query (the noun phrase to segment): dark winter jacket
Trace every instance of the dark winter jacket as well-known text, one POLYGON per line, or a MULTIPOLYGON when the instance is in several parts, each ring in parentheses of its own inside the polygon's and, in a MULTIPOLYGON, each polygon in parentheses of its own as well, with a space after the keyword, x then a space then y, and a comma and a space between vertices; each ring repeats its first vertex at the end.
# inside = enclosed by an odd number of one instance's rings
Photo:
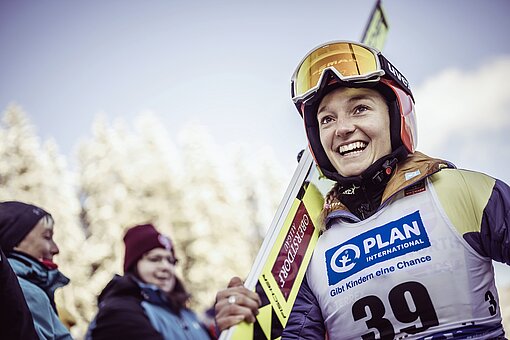
POLYGON ((18 279, 34 322, 35 329, 40 339, 72 339, 70 333, 60 320, 57 314, 54 299, 54 293, 57 288, 65 286, 70 280, 56 269, 49 269, 36 259, 23 253, 14 251, 8 254, 8 259, 10 264, 18 279))
POLYGON ((0 249, 0 339, 12 340, 19 339, 30 340, 35 339, 39 339, 35 330, 32 317, 28 307, 16 276, 9 264, 3 252, 0 249))
POLYGON ((159 292, 154 286, 141 284, 130 276, 115 276, 104 289, 98 299, 99 310, 95 318, 90 325, 85 339, 98 340, 117 339, 134 340, 141 339, 154 340, 177 339, 209 339, 209 337, 193 312, 187 309, 181 309, 178 316, 166 305, 159 292))
POLYGON ((447 333, 464 338, 491 339, 502 337, 501 317, 492 269, 491 260, 510 264, 510 187, 502 182, 480 173, 449 168, 449 164, 438 162, 418 152, 399 165, 385 188, 380 206, 370 218, 362 221, 344 206, 330 213, 326 219, 326 231, 321 235, 281 339, 324 339, 328 332, 328 339, 349 339, 372 335, 375 329, 389 332, 384 336, 414 339, 425 335, 441 339, 447 333), (406 289, 411 290, 420 286, 420 303, 430 306, 419 313, 428 313, 425 319, 433 320, 419 328, 415 324, 418 318, 406 319, 408 306, 381 304, 389 298, 390 303, 406 289), (425 239, 419 239, 414 250, 410 246, 411 242, 399 244, 404 238, 395 226, 409 216, 411 210, 423 223, 420 232, 430 238, 430 244, 417 245, 425 239), (450 297, 455 303, 464 302, 464 307, 449 312, 446 303, 450 297), (386 272, 376 271, 382 267, 392 269, 386 272), (470 317, 477 322, 461 323, 470 317), (394 238, 383 238, 391 231, 394 238), (376 306, 382 306, 376 315, 376 306), (409 268, 410 263, 420 264, 409 268), (380 324, 371 323, 376 318, 380 324), (353 249, 359 251, 355 257, 353 249), (412 263, 409 259, 420 259, 412 263), (396 321, 393 313, 398 313, 396 321))

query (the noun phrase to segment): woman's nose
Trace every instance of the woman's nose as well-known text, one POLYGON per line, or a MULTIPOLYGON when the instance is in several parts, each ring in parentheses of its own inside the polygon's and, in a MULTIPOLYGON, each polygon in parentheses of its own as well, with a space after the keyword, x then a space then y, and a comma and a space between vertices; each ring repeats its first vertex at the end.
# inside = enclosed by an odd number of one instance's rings
POLYGON ((160 267, 166 270, 171 271, 174 266, 174 265, 167 260, 168 259, 162 259, 159 262, 160 267))
POLYGON ((51 241, 50 252, 53 254, 51 255, 55 255, 59 254, 59 249, 56 243, 53 240, 51 241))
POLYGON ((351 119, 347 118, 339 118, 341 119, 337 119, 336 126, 335 134, 340 137, 344 137, 349 135, 353 132, 354 132, 356 128, 351 119))

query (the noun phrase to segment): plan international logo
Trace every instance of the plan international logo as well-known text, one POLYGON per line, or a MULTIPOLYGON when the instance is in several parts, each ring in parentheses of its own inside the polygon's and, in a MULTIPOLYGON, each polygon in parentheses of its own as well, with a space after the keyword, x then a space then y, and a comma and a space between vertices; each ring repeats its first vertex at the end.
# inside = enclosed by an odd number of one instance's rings
POLYGON ((336 284, 342 280, 366 268, 381 262, 413 252, 430 246, 430 242, 418 210, 416 212, 359 235, 344 243, 327 250, 325 254, 326 260, 328 279, 329 286, 336 284))

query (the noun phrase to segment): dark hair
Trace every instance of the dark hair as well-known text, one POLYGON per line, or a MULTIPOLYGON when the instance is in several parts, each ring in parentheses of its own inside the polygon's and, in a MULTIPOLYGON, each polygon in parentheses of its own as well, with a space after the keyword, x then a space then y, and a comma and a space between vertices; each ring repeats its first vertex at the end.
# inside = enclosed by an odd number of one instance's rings
MULTIPOLYGON (((175 285, 171 292, 164 294, 167 300, 168 306, 174 313, 179 314, 181 310, 187 307, 187 303, 191 296, 186 289, 180 278, 177 276, 175 276, 175 285)), ((137 265, 133 265, 125 275, 132 276, 139 281, 144 282, 140 276, 137 269, 137 265)))

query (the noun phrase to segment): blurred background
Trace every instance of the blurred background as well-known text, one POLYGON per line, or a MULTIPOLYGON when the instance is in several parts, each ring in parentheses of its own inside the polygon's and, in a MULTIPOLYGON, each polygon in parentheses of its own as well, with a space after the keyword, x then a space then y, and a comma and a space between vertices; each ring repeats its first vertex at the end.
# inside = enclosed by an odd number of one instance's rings
MULTIPOLYGON (((5 1, 0 1, 0 107, 3 113, 0 131, 0 200, 20 199, 41 205, 56 218, 56 238, 62 252, 56 257, 61 269, 73 282, 61 291, 58 302, 76 319, 71 333, 79 339, 95 312, 97 295, 114 273, 120 273, 123 253, 122 238, 125 229, 137 223, 152 221, 175 240, 180 258, 180 271, 193 295, 193 307, 200 312, 213 304, 215 292, 226 285, 232 275, 246 276, 297 163, 296 156, 306 145, 302 123, 290 99, 290 77, 301 58, 316 45, 335 39, 359 40, 375 1, 214 1, 183 2, 167 0, 141 1, 5 1)), ((510 77, 509 0, 389 1, 382 2, 390 26, 384 53, 410 81, 415 95, 418 119, 418 151, 449 160, 461 168, 481 171, 509 183, 510 88, 505 84, 510 77)), ((510 268, 495 264, 507 330, 510 326, 510 268)))

